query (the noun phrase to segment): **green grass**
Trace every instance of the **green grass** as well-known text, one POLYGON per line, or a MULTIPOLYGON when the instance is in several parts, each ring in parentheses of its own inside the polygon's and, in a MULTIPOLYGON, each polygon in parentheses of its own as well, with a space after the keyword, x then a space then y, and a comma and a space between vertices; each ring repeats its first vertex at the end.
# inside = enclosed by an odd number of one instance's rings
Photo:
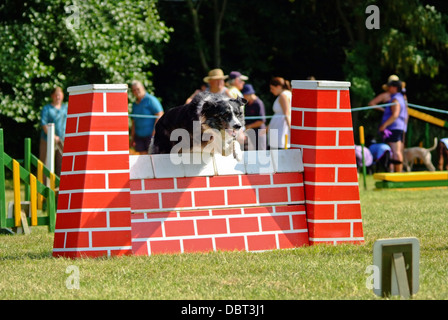
POLYGON ((372 250, 373 244, 378 238, 417 237, 420 242, 420 289, 413 299, 448 299, 448 220, 447 189, 391 190, 374 190, 374 181, 369 175, 367 191, 361 185, 360 192, 364 227, 365 245, 321 245, 289 250, 280 250, 258 253, 234 252, 217 252, 198 254, 157 255, 149 257, 135 256, 91 259, 78 259, 52 258, 53 234, 47 232, 47 227, 34 227, 30 235, 0 236, 0 299, 108 299, 211 299, 216 300, 249 299, 265 300, 287 299, 345 299, 368 300, 380 299, 366 288, 366 268, 373 263, 372 250), (80 289, 67 289, 66 282, 70 275, 65 271, 71 264, 79 268, 80 289))

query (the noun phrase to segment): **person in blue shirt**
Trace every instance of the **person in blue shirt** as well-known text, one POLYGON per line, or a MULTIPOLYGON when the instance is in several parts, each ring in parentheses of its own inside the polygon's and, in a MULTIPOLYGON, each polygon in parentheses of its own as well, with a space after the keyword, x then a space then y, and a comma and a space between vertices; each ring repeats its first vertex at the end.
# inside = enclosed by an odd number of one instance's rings
POLYGON ((135 96, 136 100, 132 105, 131 145, 138 154, 147 154, 153 136, 155 132, 155 124, 157 121, 164 113, 162 105, 156 97, 147 93, 142 83, 138 81, 133 81, 131 85, 132 94, 135 96))
POLYGON ((63 102, 64 96, 63 89, 60 87, 55 87, 50 94, 52 102, 45 105, 44 106, 41 111, 41 118, 40 123, 42 128, 41 133, 39 156, 40 160, 46 165, 47 141, 47 135, 49 124, 53 123, 55 130, 55 173, 59 176, 62 162, 63 142, 64 143, 67 114, 68 104, 63 102))

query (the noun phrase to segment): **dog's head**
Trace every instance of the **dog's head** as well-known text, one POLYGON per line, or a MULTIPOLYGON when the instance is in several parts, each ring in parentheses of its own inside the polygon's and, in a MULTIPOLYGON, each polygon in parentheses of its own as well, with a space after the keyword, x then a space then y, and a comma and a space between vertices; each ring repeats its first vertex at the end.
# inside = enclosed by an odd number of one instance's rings
POLYGON ((235 99, 226 97, 221 95, 209 94, 202 94, 202 103, 198 109, 199 115, 205 127, 222 131, 223 130, 231 130, 234 136, 236 132, 244 126, 244 116, 243 107, 248 102, 244 99, 239 97, 235 99))
POLYGON ((228 155, 235 149, 236 139, 241 128, 245 125, 243 107, 248 102, 244 99, 239 97, 234 99, 221 95, 207 93, 205 94, 201 94, 200 101, 198 104, 198 113, 201 123, 203 131, 212 132, 210 139, 205 139, 211 142, 213 142, 223 155, 228 155))

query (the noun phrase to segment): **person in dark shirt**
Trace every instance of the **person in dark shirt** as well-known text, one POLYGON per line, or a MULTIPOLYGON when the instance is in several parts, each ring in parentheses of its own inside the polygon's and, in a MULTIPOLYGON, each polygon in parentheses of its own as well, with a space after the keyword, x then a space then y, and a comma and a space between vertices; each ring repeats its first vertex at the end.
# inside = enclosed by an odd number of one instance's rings
POLYGON ((245 107, 245 125, 247 140, 247 146, 246 150, 266 150, 266 141, 265 108, 263 101, 255 94, 255 90, 251 84, 245 84, 241 92, 246 100, 248 101, 245 107))

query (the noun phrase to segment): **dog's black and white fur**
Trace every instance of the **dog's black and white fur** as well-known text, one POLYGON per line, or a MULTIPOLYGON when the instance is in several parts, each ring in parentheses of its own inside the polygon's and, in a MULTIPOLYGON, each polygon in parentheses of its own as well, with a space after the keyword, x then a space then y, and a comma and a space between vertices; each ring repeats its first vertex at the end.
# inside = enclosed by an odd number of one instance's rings
POLYGON ((240 130, 244 125, 244 117, 243 108, 247 101, 242 98, 233 99, 222 95, 213 94, 208 92, 201 92, 195 96, 190 103, 169 109, 157 122, 155 128, 155 134, 149 150, 149 154, 166 154, 172 152, 202 152, 206 150, 220 153, 225 156, 232 154, 239 161, 242 155, 240 146, 236 139, 240 130), (179 131, 174 131, 177 129, 184 129, 179 131))

